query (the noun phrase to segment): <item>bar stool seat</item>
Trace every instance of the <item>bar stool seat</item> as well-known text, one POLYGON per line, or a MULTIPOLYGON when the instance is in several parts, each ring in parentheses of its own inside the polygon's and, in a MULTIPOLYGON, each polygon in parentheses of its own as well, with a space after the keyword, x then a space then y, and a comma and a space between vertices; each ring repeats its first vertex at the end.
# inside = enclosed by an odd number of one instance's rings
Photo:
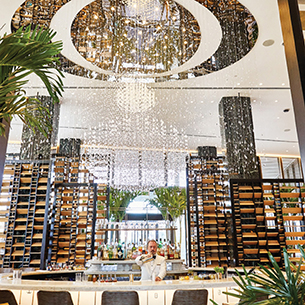
POLYGON ((38 301, 38 305, 52 305, 56 304, 65 305, 74 305, 71 297, 70 293, 66 291, 38 291, 37 296, 38 301))
POLYGON ((172 305, 190 305, 188 304, 195 305, 207 305, 208 303, 208 290, 204 289, 188 290, 181 289, 175 291, 173 296, 172 305))
POLYGON ((102 305, 139 305, 139 300, 138 293, 135 291, 104 291, 102 295, 102 305))
POLYGON ((17 305, 17 302, 13 293, 9 290, 0 290, 0 304, 3 303, 8 303, 10 305, 17 305))

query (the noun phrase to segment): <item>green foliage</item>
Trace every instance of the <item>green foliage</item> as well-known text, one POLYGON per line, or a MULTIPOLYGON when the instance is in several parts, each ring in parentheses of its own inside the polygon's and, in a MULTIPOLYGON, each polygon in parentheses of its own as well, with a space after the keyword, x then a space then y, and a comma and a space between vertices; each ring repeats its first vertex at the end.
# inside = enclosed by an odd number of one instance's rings
POLYGON ((164 219, 167 219, 167 214, 169 213, 173 220, 174 220, 180 217, 186 209, 186 193, 185 189, 181 189, 178 187, 169 187, 167 188, 158 188, 154 190, 155 194, 155 198, 149 200, 149 204, 158 208, 162 215, 164 219))
POLYGON ((224 273, 224 268, 222 267, 214 267, 214 271, 217 273, 225 274, 224 273))
POLYGON ((42 106, 39 100, 27 97, 22 87, 28 83, 27 77, 33 73, 39 77, 47 89, 54 102, 59 102, 59 98, 63 89, 63 84, 61 79, 63 75, 56 67, 58 60, 56 56, 60 53, 62 46, 62 42, 50 42, 56 33, 49 29, 32 30, 29 25, 24 31, 21 27, 17 32, 0 37, 0 136, 5 135, 5 127, 3 120, 9 122, 15 114, 27 125, 34 131, 39 130, 46 136, 51 128, 48 109, 42 106))
POLYGON ((114 221, 119 221, 121 222, 124 218, 126 213, 126 209, 131 201, 135 198, 141 194, 141 192, 137 191, 126 191, 120 190, 113 188, 110 189, 109 199, 109 203, 110 219, 114 221))
MULTIPOLYGON (((240 288, 234 289, 236 293, 223 293, 240 299, 239 304, 243 305, 244 304, 251 305, 258 304, 265 305, 263 304, 290 305, 300 305, 304 304, 305 288, 305 273, 301 269, 302 257, 297 266, 290 262, 286 249, 283 250, 285 267, 283 272, 270 252, 269 257, 272 267, 268 267, 259 265, 259 273, 255 274, 250 274, 243 268, 245 276, 241 276, 239 272, 236 270, 238 277, 233 279, 240 288)), ((302 247, 298 246, 302 256, 305 260, 305 253, 302 247)), ((217 304, 214 301, 213 304, 217 304)))

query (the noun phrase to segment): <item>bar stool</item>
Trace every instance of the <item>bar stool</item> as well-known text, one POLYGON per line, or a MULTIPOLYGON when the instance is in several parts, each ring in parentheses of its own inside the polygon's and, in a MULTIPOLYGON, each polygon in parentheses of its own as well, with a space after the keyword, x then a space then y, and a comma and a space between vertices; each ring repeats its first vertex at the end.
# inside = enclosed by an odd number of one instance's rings
POLYGON ((74 305, 71 297, 70 293, 66 291, 38 291, 37 296, 38 301, 38 305, 52 305, 56 304, 65 305, 74 305))
POLYGON ((204 289, 191 290, 187 290, 181 289, 182 290, 177 290, 174 292, 173 299, 171 304, 174 305, 190 305, 188 304, 197 305, 207 305, 208 303, 208 290, 204 289))
POLYGON ((0 290, 0 303, 8 303, 10 305, 17 305, 17 302, 13 293, 9 290, 0 290))
POLYGON ((138 293, 135 291, 104 291, 102 294, 102 305, 139 305, 139 300, 138 293))

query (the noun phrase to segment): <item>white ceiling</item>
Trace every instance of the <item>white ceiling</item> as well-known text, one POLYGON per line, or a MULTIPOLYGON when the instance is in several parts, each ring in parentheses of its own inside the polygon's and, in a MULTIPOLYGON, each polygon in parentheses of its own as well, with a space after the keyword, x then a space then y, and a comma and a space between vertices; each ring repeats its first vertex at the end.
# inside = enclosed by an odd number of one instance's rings
MULTIPOLYGON (((256 18, 259 28, 259 36, 256 44, 252 51, 237 63, 218 72, 192 79, 170 82, 158 83, 151 86, 156 86, 156 105, 153 113, 158 119, 162 119, 169 125, 174 125, 179 129, 183 129, 188 138, 189 149, 195 150, 197 146, 210 145, 216 145, 220 151, 220 136, 218 110, 218 104, 222 97, 240 94, 251 98, 257 153, 294 156, 299 154, 297 138, 291 99, 277 4, 277 0, 240 0, 256 18), (275 40, 274 45, 267 47, 263 46, 263 42, 270 39, 275 40), (284 113, 283 109, 290 109, 289 113, 284 113)), ((64 82, 65 88, 63 95, 61 109, 59 137, 81 137, 87 128, 96 125, 102 120, 109 103, 116 107, 112 99, 113 91, 104 89, 110 84, 101 81, 86 79, 66 74, 64 82)), ((6 24, 0 34, 9 30, 10 21, 15 10, 24 0, 1 0, 5 2, 0 12, 0 20, 6 24)), ((46 94, 41 84, 33 77, 27 87, 28 94, 46 94)), ((20 141, 21 125, 18 121, 13 121, 10 139, 11 143, 20 141)), ((206 31, 214 31, 210 27, 206 31)))

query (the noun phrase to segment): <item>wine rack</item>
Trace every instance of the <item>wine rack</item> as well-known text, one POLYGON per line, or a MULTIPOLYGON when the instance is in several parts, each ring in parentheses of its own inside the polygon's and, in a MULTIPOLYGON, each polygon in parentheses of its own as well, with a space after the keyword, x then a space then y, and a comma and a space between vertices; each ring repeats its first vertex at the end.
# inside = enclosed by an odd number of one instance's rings
POLYGON ((54 192, 54 200, 50 216, 50 237, 48 255, 48 263, 70 263, 83 265, 91 258, 93 250, 95 222, 96 208, 96 198, 97 188, 96 184, 66 183, 61 184, 56 184, 54 192))
POLYGON ((195 267, 212 266, 227 266, 229 258, 229 234, 227 218, 230 212, 230 206, 228 203, 228 187, 227 176, 223 167, 223 160, 220 158, 207 158, 191 155, 187 163, 187 179, 188 225, 189 247, 189 266, 195 267))
POLYGON ((3 203, 3 215, 8 215, 3 220, 7 221, 2 234, 3 239, 5 237, 2 266, 15 268, 24 267, 30 267, 39 268, 43 263, 44 250, 42 246, 43 242, 45 208, 48 204, 49 168, 51 164, 47 161, 7 161, 4 173, 4 187, 6 199, 3 203))
POLYGON ((64 157, 56 157, 54 164, 54 171, 55 175, 54 180, 55 184, 60 183, 93 183, 93 177, 90 173, 89 171, 79 159, 80 158, 64 157))
POLYGON ((268 252, 272 254, 277 262, 283 266, 283 249, 287 248, 291 261, 299 261, 300 253, 297 247, 298 244, 305 245, 305 214, 304 212, 305 188, 303 180, 285 179, 274 179, 253 180, 231 179, 230 184, 233 218, 233 223, 236 240, 236 249, 235 256, 237 265, 243 264, 247 266, 255 265, 258 263, 269 263, 268 252))
POLYGON ((102 184, 98 184, 97 187, 97 191, 96 212, 96 218, 94 236, 94 253, 97 254, 97 249, 99 245, 105 243, 106 241, 106 232, 103 221, 107 218, 108 218, 107 212, 107 202, 110 200, 108 199, 109 193, 109 187, 107 187, 107 185, 102 184))

